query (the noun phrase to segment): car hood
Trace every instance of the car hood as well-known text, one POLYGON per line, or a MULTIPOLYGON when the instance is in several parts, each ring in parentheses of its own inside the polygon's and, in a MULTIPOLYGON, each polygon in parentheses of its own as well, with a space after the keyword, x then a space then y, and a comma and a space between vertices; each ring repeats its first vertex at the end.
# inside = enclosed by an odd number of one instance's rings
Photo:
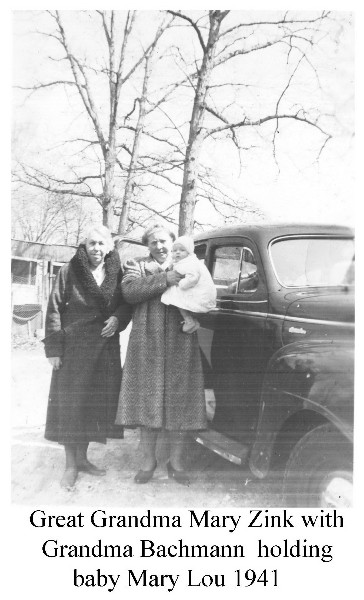
POLYGON ((343 287, 328 291, 327 288, 321 290, 315 289, 291 292, 285 296, 289 302, 286 312, 286 318, 291 317, 309 319, 316 319, 322 321, 328 321, 354 323, 354 293, 351 288, 343 287))

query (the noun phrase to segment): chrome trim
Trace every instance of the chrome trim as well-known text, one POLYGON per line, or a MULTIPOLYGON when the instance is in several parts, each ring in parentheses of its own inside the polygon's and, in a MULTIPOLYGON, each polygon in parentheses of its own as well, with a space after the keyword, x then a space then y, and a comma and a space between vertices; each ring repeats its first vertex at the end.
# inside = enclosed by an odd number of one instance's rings
POLYGON ((236 309, 230 308, 232 309, 224 309, 225 313, 230 312, 230 314, 233 310, 233 314, 245 315, 250 316, 255 316, 267 318, 268 314, 269 313, 263 312, 251 311, 247 311, 236 309))
POLYGON ((201 445, 208 448, 209 449, 226 460, 238 465, 242 465, 242 460, 241 458, 236 456, 231 453, 219 448, 215 445, 207 442, 202 438, 196 435, 195 440, 195 441, 201 445))
POLYGON ((243 303, 254 304, 268 303, 268 300, 238 300, 232 299, 231 302, 239 303, 243 303))
POLYGON ((354 288, 354 285, 327 285, 329 284, 321 285, 287 285, 281 282, 278 276, 273 259, 271 251, 271 248, 273 244, 282 240, 293 239, 305 239, 309 238, 322 239, 328 238, 329 239, 341 239, 354 240, 354 236, 336 235, 321 233, 323 234, 317 233, 319 234, 291 234, 280 236, 271 240, 268 245, 268 253, 273 272, 279 284, 283 287, 287 289, 298 289, 302 288, 306 289, 319 288, 351 287, 354 288))
POLYGON ((345 327, 354 329, 356 324, 351 322, 337 321, 333 321, 318 319, 299 317, 288 316, 280 314, 243 310, 230 308, 231 309, 225 308, 217 308, 209 312, 217 313, 223 311, 225 313, 234 310, 235 313, 254 316, 258 316, 266 318, 271 318, 279 320, 292 322, 313 324, 324 325, 328 325, 341 327, 345 327))
POLYGON ((287 315, 253 311, 239 309, 220 307, 222 308, 217 307, 217 308, 211 310, 208 314, 214 313, 218 313, 222 311, 226 312, 233 311, 236 313, 254 316, 258 316, 267 318, 271 318, 279 320, 292 322, 314 324, 325 325, 329 325, 341 327, 355 328, 355 323, 351 322, 339 321, 334 321, 302 317, 287 316, 287 315))
POLYGON ((301 317, 296 317, 284 315, 268 313, 267 316, 273 318, 280 320, 293 321, 293 322, 304 323, 318 324, 329 325, 354 328, 356 324, 349 322, 337 321, 333 321, 318 319, 309 318, 301 317))

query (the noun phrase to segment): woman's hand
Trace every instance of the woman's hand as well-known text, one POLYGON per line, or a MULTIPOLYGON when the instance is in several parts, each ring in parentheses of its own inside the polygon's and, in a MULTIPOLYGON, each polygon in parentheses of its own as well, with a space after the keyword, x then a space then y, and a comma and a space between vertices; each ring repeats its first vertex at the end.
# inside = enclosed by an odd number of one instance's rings
POLYGON ((115 316, 111 316, 104 322, 106 326, 102 329, 101 334, 102 337, 109 337, 113 336, 116 332, 118 328, 119 322, 118 318, 115 316))
POLYGON ((184 278, 184 275, 182 275, 176 271, 174 270, 170 271, 168 271, 166 272, 167 280, 167 286, 169 287, 174 285, 178 285, 179 281, 184 278))
POLYGON ((61 358, 59 357, 49 357, 48 360, 54 370, 58 370, 61 368, 62 364, 61 358))

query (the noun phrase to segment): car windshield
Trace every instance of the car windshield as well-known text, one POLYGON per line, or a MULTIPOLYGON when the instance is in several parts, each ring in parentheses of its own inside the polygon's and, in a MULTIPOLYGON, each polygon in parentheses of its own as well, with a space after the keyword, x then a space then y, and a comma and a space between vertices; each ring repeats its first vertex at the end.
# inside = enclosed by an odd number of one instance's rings
POLYGON ((271 259, 279 282, 285 286, 299 287, 304 286, 327 286, 354 285, 354 239, 345 238, 308 238, 289 238, 277 240, 271 244, 271 259))

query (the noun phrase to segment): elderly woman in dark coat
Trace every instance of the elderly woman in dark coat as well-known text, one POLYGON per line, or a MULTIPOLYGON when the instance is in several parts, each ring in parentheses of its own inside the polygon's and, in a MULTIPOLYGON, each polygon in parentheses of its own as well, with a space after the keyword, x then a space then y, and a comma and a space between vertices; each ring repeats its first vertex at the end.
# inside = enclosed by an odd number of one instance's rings
POLYGON ((161 302, 161 295, 169 286, 176 285, 182 276, 171 268, 171 250, 175 236, 162 225, 154 224, 144 232, 143 242, 149 248, 150 256, 125 262, 122 291, 127 302, 134 305, 132 327, 124 367, 123 379, 116 422, 126 426, 141 426, 141 436, 142 465, 135 478, 135 483, 147 483, 151 478, 157 465, 156 458, 156 444, 158 433, 162 428, 170 432, 170 456, 167 468, 169 477, 182 484, 189 484, 188 476, 183 469, 182 459, 185 431, 206 428, 206 421, 203 378, 199 346, 196 333, 186 334, 181 331, 181 314, 175 306, 167 306, 161 302))
POLYGON ((87 460, 88 442, 105 442, 114 423, 121 380, 120 348, 118 332, 126 328, 131 316, 131 309, 122 298, 120 284, 122 276, 118 252, 114 250, 111 235, 106 227, 101 226, 90 229, 85 240, 69 263, 63 266, 58 273, 49 301, 46 319, 45 351, 53 370, 48 406, 45 438, 65 445, 66 467, 60 485, 68 489, 73 486, 80 470, 96 476, 105 474, 104 470, 98 468, 87 460))

